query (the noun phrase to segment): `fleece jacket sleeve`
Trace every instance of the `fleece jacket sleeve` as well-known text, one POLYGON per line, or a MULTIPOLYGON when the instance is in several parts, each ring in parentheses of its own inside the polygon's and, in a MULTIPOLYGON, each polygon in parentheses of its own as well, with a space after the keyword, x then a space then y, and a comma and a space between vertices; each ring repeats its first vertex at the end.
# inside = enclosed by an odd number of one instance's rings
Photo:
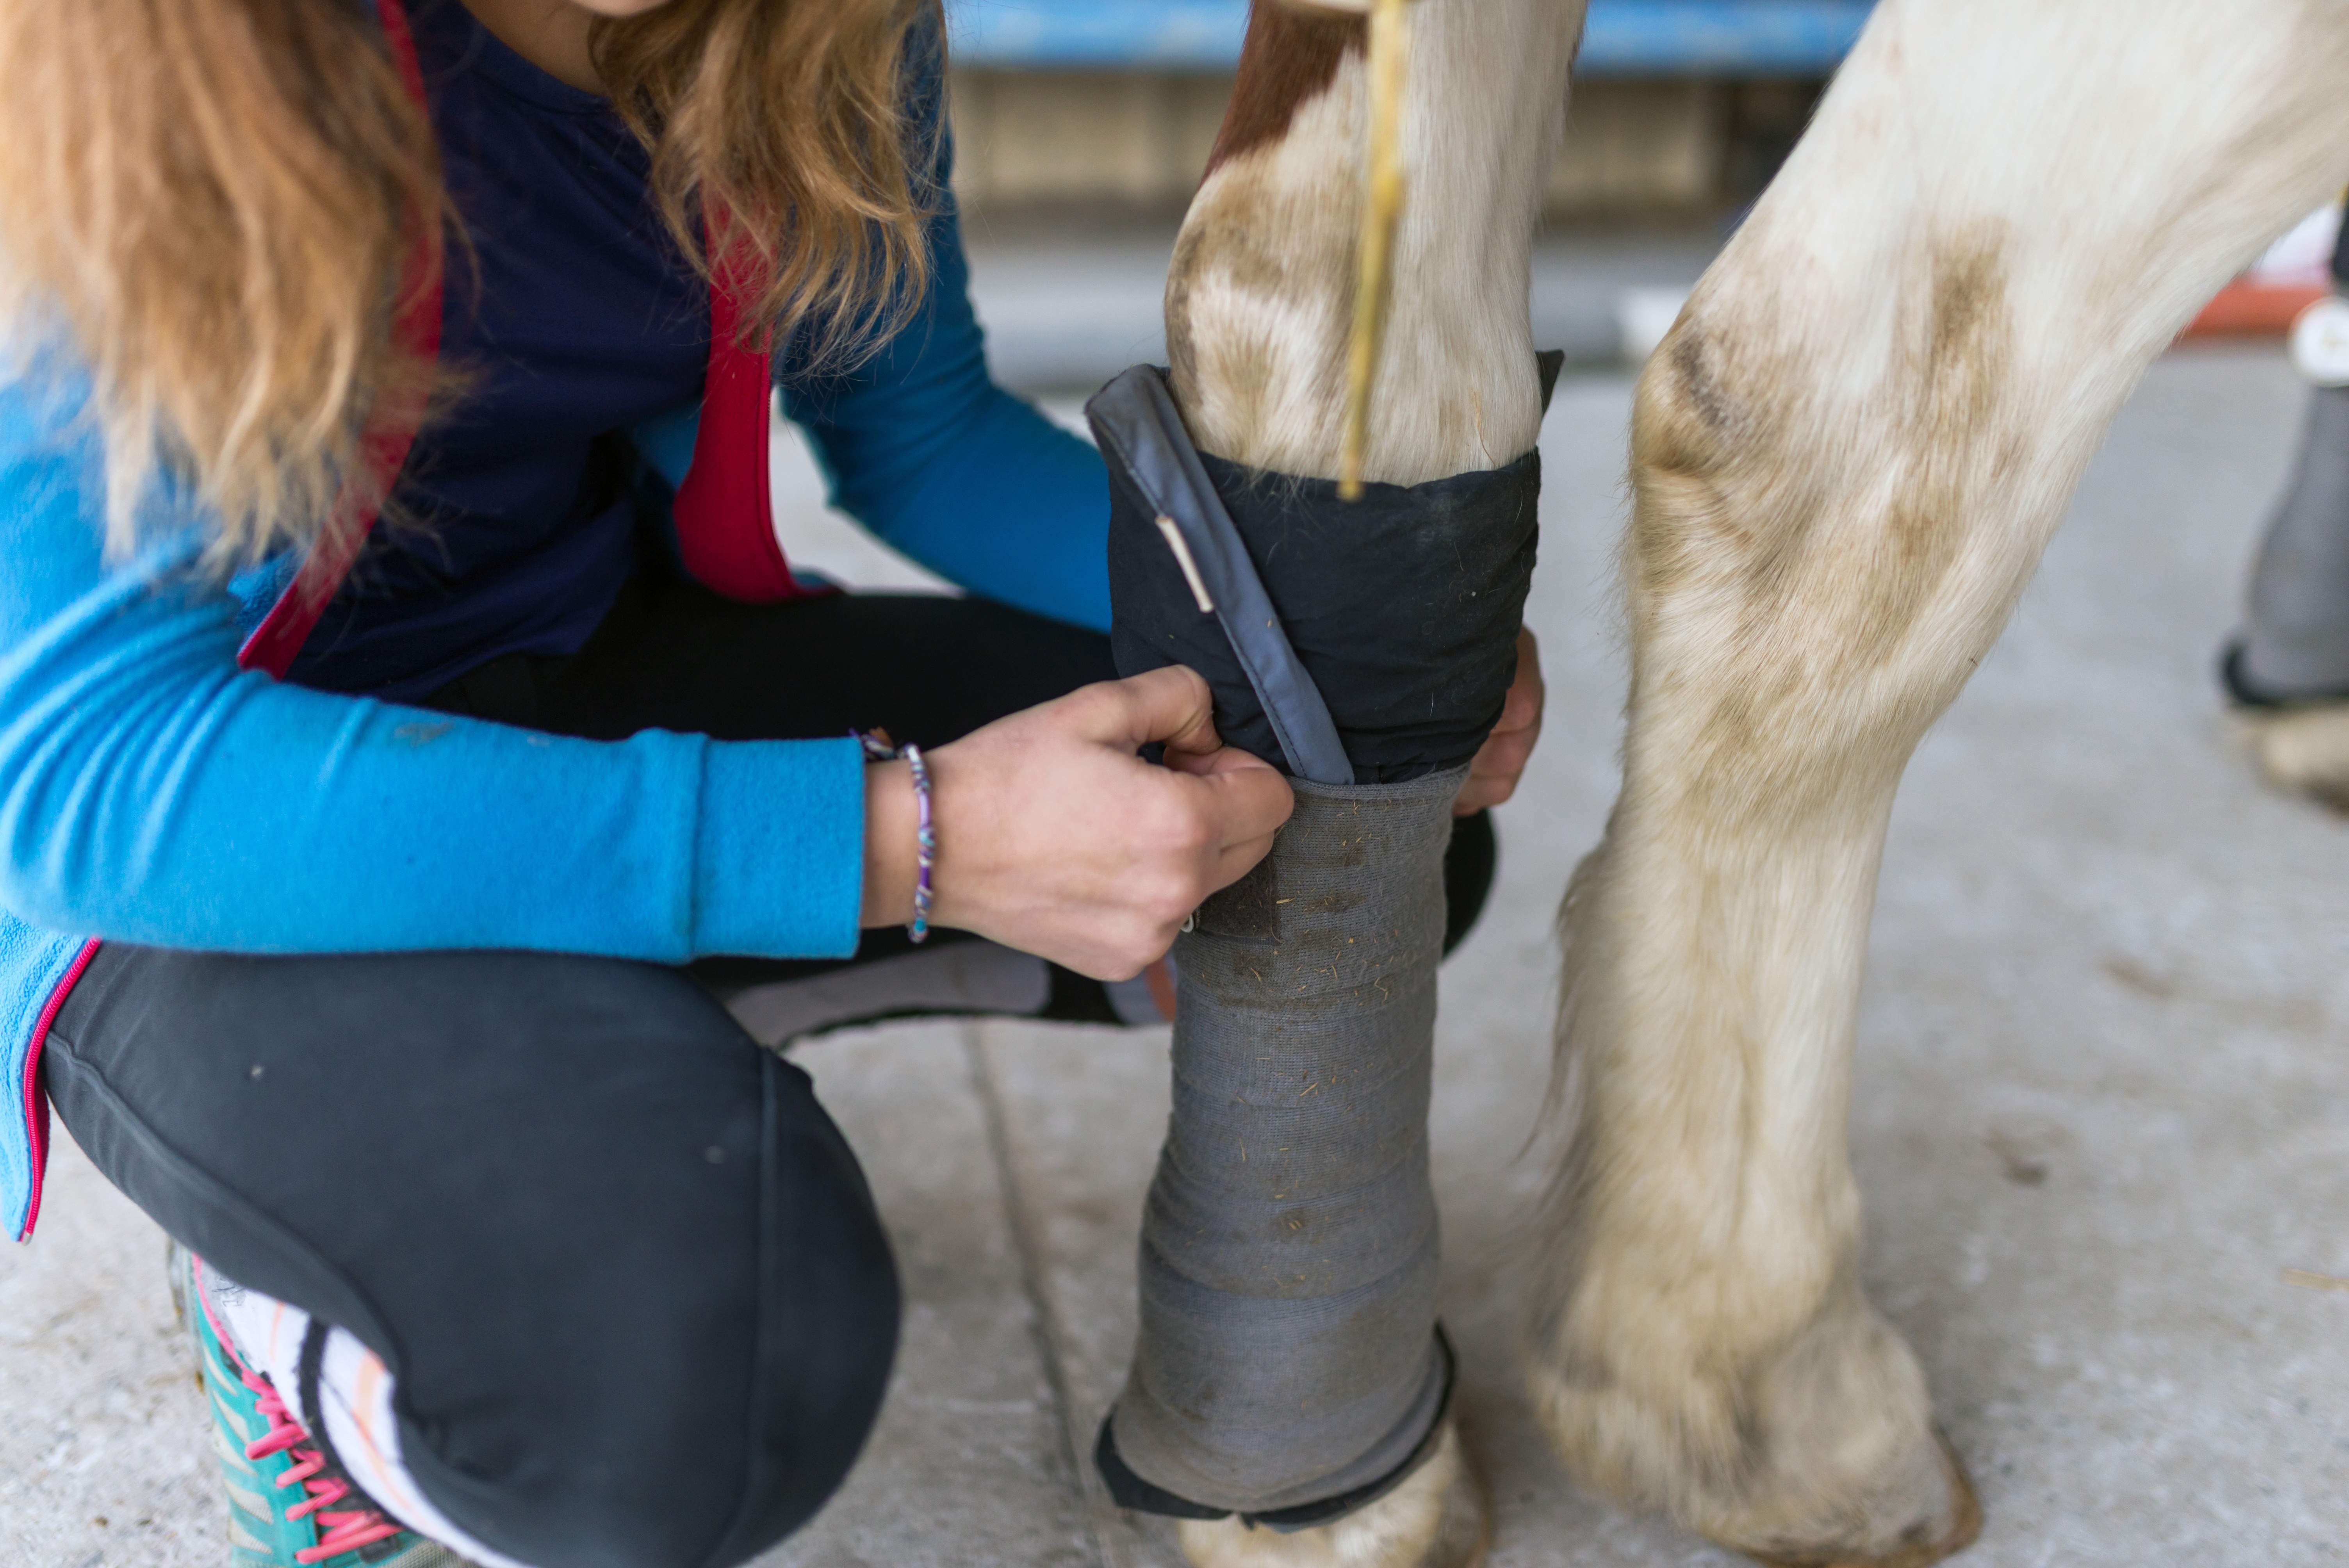
POLYGON ((920 313, 874 356, 846 375, 784 377, 783 411, 807 432, 830 482, 833 503, 904 553, 972 592, 1051 617, 1106 632, 1111 624, 1106 556, 1109 508, 1106 471, 1096 450, 991 381, 982 331, 975 316, 957 218, 949 205, 931 229, 932 279, 920 313))
POLYGON ((73 375, 39 364, 0 387, 0 907, 49 930, 185 948, 278 954, 471 947, 574 952, 675 963, 707 954, 844 956, 856 945, 863 851, 863 767, 853 740, 729 744, 663 732, 616 743, 585 742, 296 687, 236 668, 239 603, 196 565, 199 517, 158 518, 149 536, 162 541, 129 564, 109 564, 100 547, 101 456, 73 375))

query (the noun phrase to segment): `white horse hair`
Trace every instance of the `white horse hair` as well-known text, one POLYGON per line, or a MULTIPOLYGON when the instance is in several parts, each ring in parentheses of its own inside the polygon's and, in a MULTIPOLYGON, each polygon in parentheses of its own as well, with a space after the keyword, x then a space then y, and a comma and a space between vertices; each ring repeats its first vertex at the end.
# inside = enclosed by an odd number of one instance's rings
MULTIPOLYGON (((2349 177, 2349 0, 1883 0, 1791 160, 1703 281, 1639 383, 1632 443, 1633 518, 1622 557, 1632 666, 1621 799, 1565 897, 1558 1048, 1575 1080, 1570 1134, 1541 1211, 1526 1357, 1536 1402, 1557 1449, 1579 1480, 1770 1563, 1922 1565, 1968 1543, 1980 1520, 1961 1469, 1935 1433, 1924 1374, 1864 1295, 1857 1273, 1862 1213, 1845 1145, 1857 1004, 1885 824, 1909 757, 1997 636, 2106 427, 2147 366, 2220 284, 2349 177)), ((1410 178, 1368 477, 1408 483, 1507 462, 1532 446, 1537 417, 1526 297, 1530 236, 1581 19, 1581 0, 1416 0, 1405 160, 1410 178)), ((1365 98, 1359 41, 1259 4, 1231 120, 1179 240, 1167 310, 1176 393, 1200 448, 1285 474, 1337 475, 1365 98)), ((1311 1532, 1257 1543, 1254 1563, 1339 1561, 1311 1532)), ((1436 1536, 1390 1534, 1365 1565, 1433 1562, 1436 1536)))

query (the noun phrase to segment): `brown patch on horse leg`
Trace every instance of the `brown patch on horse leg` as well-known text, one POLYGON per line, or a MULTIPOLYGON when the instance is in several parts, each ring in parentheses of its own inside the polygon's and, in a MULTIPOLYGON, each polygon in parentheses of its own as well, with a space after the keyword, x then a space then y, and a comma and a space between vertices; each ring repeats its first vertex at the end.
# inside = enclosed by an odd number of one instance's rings
POLYGON ((1262 0, 1252 8, 1233 95, 1205 172, 1211 173, 1229 160, 1285 135, 1298 108, 1329 87, 1348 52, 1361 53, 1367 49, 1367 23, 1361 16, 1301 14, 1262 0))

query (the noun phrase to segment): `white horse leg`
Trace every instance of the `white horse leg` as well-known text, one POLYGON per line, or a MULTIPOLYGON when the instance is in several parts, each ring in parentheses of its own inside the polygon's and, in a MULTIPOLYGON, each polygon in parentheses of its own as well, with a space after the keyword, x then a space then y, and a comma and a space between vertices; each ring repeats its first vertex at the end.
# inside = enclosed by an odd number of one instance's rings
MULTIPOLYGON (((1526 301, 1530 242, 1544 177, 1563 121, 1568 67, 1580 27, 1582 0, 1418 0, 1410 8, 1411 56, 1402 137, 1409 192, 1392 257, 1392 292, 1364 466, 1367 480, 1406 487, 1510 466, 1535 445, 1541 404, 1526 301)), ((1369 98, 1360 20, 1289 14, 1258 0, 1233 104, 1208 174, 1185 220, 1170 273, 1166 309, 1173 388, 1193 443, 1212 456, 1297 480, 1339 477, 1369 98)), ((1468 1568, 1485 1553, 1489 1511, 1456 1432, 1438 1428, 1424 1462, 1385 1495, 1328 1523, 1286 1534, 1231 1519, 1182 1524, 1182 1548, 1198 1568, 1468 1568)), ((1368 1320, 1384 1310, 1371 1300, 1352 1308, 1368 1320)), ((1244 1162, 1245 1143, 1220 1141, 1244 1162)))
MULTIPOLYGON (((1546 176, 1564 128, 1569 70, 1585 0, 1417 0, 1409 8, 1411 49, 1402 143, 1409 190, 1392 254, 1392 294, 1371 409, 1365 478, 1405 486, 1507 464, 1533 447, 1541 418, 1528 304, 1531 242, 1546 176)), ((1368 121, 1367 69, 1359 19, 1289 10, 1280 0, 1257 0, 1235 95, 1209 170, 1185 218, 1170 271, 1164 311, 1173 390, 1199 449, 1257 469, 1295 477, 1338 478, 1368 121)))
POLYGON ((1886 819, 1910 751, 1994 640, 2096 442, 2126 393, 2204 298, 2349 173, 2349 6, 2326 0, 2181 0, 2150 8, 2113 0, 1885 0, 1785 170, 1702 284, 1640 381, 1634 433, 1635 512, 1625 556, 1633 655, 1624 789, 1605 837, 1567 894, 1560 1047, 1578 1093, 1573 1140, 1549 1192, 1527 1348, 1536 1398, 1557 1448, 1579 1479, 1769 1561, 1800 1564, 1925 1563, 1967 1542, 1978 1517, 1961 1473, 1937 1447, 1923 1374, 1857 1283, 1860 1209, 1845 1143, 1857 998, 1886 819))

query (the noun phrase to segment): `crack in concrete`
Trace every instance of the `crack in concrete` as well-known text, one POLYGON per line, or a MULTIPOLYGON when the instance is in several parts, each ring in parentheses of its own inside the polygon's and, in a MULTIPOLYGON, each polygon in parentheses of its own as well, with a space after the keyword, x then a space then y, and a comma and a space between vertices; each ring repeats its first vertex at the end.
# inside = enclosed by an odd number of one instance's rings
POLYGON ((1032 1327, 1057 1419, 1061 1457, 1079 1497, 1096 1562, 1103 1568, 1137 1568, 1121 1538, 1123 1522, 1090 1460, 1091 1446, 1071 1393, 1066 1367, 1067 1337, 1049 1284, 1049 1264, 1039 1219, 1031 1211, 1013 1156, 1008 1116, 993 1067, 976 1025, 960 1030, 971 1083, 982 1112, 989 1149, 1019 1265, 1020 1284, 1030 1307, 1032 1327))

